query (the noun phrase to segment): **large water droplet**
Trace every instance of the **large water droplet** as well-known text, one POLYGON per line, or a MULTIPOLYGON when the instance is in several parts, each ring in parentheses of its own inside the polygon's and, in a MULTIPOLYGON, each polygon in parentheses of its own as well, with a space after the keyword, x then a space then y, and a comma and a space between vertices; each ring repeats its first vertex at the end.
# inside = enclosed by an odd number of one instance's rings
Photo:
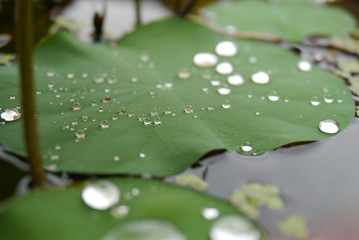
POLYGON ((218 88, 217 91, 220 95, 227 95, 231 93, 231 89, 227 88, 218 88))
POLYGON ((277 92, 276 91, 272 91, 272 92, 268 94, 267 98, 271 101, 275 102, 279 100, 280 97, 279 96, 277 92))
POLYGON ((151 125, 152 122, 150 118, 145 118, 143 122, 145 124, 143 125, 149 126, 147 125, 151 125))
POLYGON ((231 63, 227 62, 225 62, 218 64, 216 67, 216 71, 220 74, 224 75, 231 74, 233 71, 233 67, 231 63))
POLYGON ((327 92, 323 94, 323 99, 325 103, 333 103, 334 100, 332 94, 327 92))
POLYGON ((245 152, 249 152, 253 150, 253 148, 249 142, 246 142, 241 145, 241 150, 245 152))
POLYGON ((297 65, 297 66, 301 71, 305 71, 306 72, 311 71, 312 67, 312 64, 310 62, 303 60, 301 61, 299 61, 297 65))
POLYGON ((21 115, 20 111, 16 108, 8 108, 4 110, 1 114, 1 118, 6 121, 14 121, 20 118, 21 116, 21 115))
POLYGON ((311 105, 316 106, 320 105, 320 101, 318 96, 313 96, 315 97, 312 97, 310 101, 311 105))
POLYGON ((260 72, 254 73, 252 76, 252 80, 254 83, 261 84, 265 84, 269 83, 270 79, 269 75, 265 72, 261 71, 260 72))
POLYGON ((126 217, 129 213, 130 212, 130 208, 128 206, 124 205, 119 205, 121 206, 117 206, 111 209, 111 214, 114 218, 118 218, 118 219, 126 217))
POLYGON ((240 85, 244 84, 244 78, 239 74, 234 74, 236 75, 232 75, 228 76, 227 80, 229 84, 236 86, 240 86, 240 85))
POLYGON ((229 41, 223 41, 217 44, 215 49, 216 53, 220 56, 226 57, 230 57, 236 55, 237 53, 237 47, 233 42, 229 41))
POLYGON ((213 240, 259 240, 261 236, 260 232, 254 228, 254 227, 249 221, 242 217, 237 215, 227 215, 218 219, 212 226, 210 233, 210 239, 213 240))
POLYGON ((217 218, 219 215, 219 210, 216 208, 207 207, 202 209, 201 208, 201 213, 204 218, 208 220, 212 220, 217 218))
POLYGON ((124 240, 128 239, 145 240, 186 240, 186 237, 174 226, 170 223, 166 221, 162 220, 148 219, 144 219, 146 220, 141 220, 125 222, 110 230, 105 236, 102 240, 124 240))
POLYGON ((82 198, 86 205, 94 209, 99 210, 105 210, 117 204, 120 199, 120 191, 118 187, 112 183, 108 181, 104 180, 99 180, 97 181, 89 183, 87 186, 86 185, 82 192, 82 198))
POLYGON ((156 125, 160 125, 162 122, 160 118, 161 117, 156 117, 154 121, 155 126, 156 125))
POLYGON ((331 119, 325 119, 319 123, 319 129, 324 133, 330 134, 334 134, 339 132, 339 124, 335 121, 331 119))
POLYGON ((196 66, 204 68, 207 67, 211 67, 217 64, 218 60, 218 57, 215 55, 214 54, 205 52, 206 53, 199 53, 194 56, 193 61, 193 62, 196 66))
POLYGON ((146 156, 146 154, 144 153, 139 153, 139 157, 141 158, 145 158, 146 156))
POLYGON ((187 105, 184 110, 186 114, 187 113, 192 113, 193 111, 193 109, 191 105, 187 105))

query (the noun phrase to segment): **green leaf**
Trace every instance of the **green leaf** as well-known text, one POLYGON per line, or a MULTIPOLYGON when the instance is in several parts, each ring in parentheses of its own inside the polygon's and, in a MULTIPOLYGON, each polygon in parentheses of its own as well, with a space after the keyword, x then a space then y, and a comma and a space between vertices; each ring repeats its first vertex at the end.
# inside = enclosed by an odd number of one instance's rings
MULTIPOLYGON (((0 217, 0 223, 2 227, 0 234, 1 239, 13 240, 24 239, 30 240, 55 239, 85 239, 90 240, 109 239, 113 238, 103 238, 119 229, 125 229, 128 223, 135 223, 139 220, 153 219, 166 221, 171 224, 190 240, 207 239, 212 225, 223 216, 232 215, 239 217, 253 231, 259 232, 255 226, 233 207, 226 203, 203 194, 187 189, 153 180, 145 180, 132 178, 114 179, 109 180, 121 190, 121 200, 113 207, 106 210, 96 210, 89 207, 81 199, 83 184, 75 187, 51 189, 43 191, 37 190, 23 197, 15 199, 6 206, 0 217), (219 212, 219 218, 210 220, 205 219, 201 212, 206 208, 216 208, 219 212), (128 210, 121 215, 117 210, 119 206, 128 210)), ((122 240, 139 239, 150 239, 148 238, 129 238, 114 238, 122 240)), ((91 201, 96 201, 94 197, 91 201)), ((141 232, 138 227, 137 232, 141 232)))
POLYGON ((210 5, 204 9, 204 15, 208 24, 222 31, 226 31, 230 34, 235 34, 244 35, 250 37, 270 35, 269 38, 279 37, 292 42, 299 42, 305 38, 315 35, 322 35, 326 36, 339 35, 345 35, 355 30, 356 24, 355 18, 347 12, 339 8, 314 3, 311 1, 295 0, 289 1, 288 0, 275 4, 262 0, 241 0, 228 3, 217 3, 210 5))
MULTIPOLYGON (((232 86, 227 81, 227 76, 218 74, 214 68, 197 68, 192 63, 194 55, 200 52, 213 52, 218 43, 228 39, 199 25, 180 19, 169 19, 141 27, 136 31, 118 42, 118 48, 113 49, 104 44, 86 44, 66 33, 54 35, 41 45, 36 52, 36 85, 39 90, 38 99, 40 134, 45 166, 51 170, 81 173, 146 173, 163 176, 181 172, 208 152, 217 149, 226 149, 252 155, 260 154, 286 144, 299 141, 311 141, 326 138, 331 135, 319 132, 318 125, 324 119, 332 119, 338 122, 341 131, 348 126, 354 114, 354 104, 350 93, 341 79, 314 66, 311 71, 305 72, 298 69, 299 57, 272 44, 241 40, 232 40, 240 50, 235 57, 219 57, 219 62, 232 62, 235 72, 244 76, 245 82, 242 86, 232 86), (267 84, 256 84, 251 81, 251 75, 259 71, 270 72, 271 81, 267 84), (334 102, 330 104, 323 101, 323 91, 332 94, 334 102), (273 102, 266 97, 274 91, 278 92, 279 100, 273 102), (317 95, 322 103, 318 106, 311 106, 310 99, 317 95), (222 87, 230 89, 232 93, 222 96, 216 91, 222 87), (150 115, 156 107, 161 124, 155 125, 156 118, 150 115), (143 114, 152 122, 150 126, 137 119, 143 114), (176 75, 180 71, 190 76, 186 79, 181 79, 176 75), (251 150, 246 152, 240 147, 245 144, 250 144, 251 150), (194 111, 188 114, 183 110, 190 104, 194 111), (118 83, 109 84, 113 74, 118 78, 118 83), (100 123, 107 120, 110 128, 101 128, 100 123), (231 107, 226 109, 221 106, 228 100, 231 107), (103 73, 107 74, 102 83, 95 83, 103 78, 103 73), (173 114, 165 114, 169 106, 173 114), (214 79, 221 86, 212 86, 214 79), (336 103, 337 97, 343 103, 336 103), (92 106, 95 100, 98 106, 92 106), (117 120, 111 120, 114 115, 117 120)), ((3 109, 17 107, 19 98, 16 67, 0 67, 0 98, 3 109)), ((0 142, 17 154, 25 155, 21 129, 22 122, 19 120, 0 125, 0 142)))

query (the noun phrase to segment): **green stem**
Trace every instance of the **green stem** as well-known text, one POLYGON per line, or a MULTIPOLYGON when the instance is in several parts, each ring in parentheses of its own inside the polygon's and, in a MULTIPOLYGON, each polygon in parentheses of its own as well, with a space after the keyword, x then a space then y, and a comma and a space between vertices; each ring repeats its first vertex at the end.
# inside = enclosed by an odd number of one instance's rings
POLYGON ((42 166, 42 162, 39 138, 38 133, 36 113, 36 104, 33 65, 33 47, 34 43, 33 39, 33 0, 18 0, 17 3, 17 51, 19 59, 19 64, 21 88, 22 114, 23 116, 25 141, 28 158, 31 166, 31 173, 34 185, 39 187, 45 184, 44 172, 42 166))
POLYGON ((141 12, 140 0, 135 0, 135 4, 136 18, 136 26, 138 27, 142 25, 141 16, 140 10, 141 12))

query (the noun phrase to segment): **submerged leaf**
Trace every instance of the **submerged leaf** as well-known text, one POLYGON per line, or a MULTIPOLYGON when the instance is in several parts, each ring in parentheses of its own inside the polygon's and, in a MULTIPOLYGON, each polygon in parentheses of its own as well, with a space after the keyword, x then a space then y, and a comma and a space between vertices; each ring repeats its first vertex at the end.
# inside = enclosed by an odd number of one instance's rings
POLYGON ((284 220, 278 224, 278 228, 281 234, 285 235, 283 236, 287 236, 294 237, 300 239, 306 239, 309 235, 309 230, 306 221, 302 217, 294 215, 291 215, 284 220))
MULTIPOLYGON (((325 119, 334 119, 342 130, 348 126, 354 114, 354 104, 350 93, 341 79, 308 63, 311 68, 301 69, 299 56, 272 44, 249 41, 228 39, 199 25, 180 19, 169 19, 141 27, 120 41, 115 50, 104 44, 85 44, 67 33, 60 33, 51 37, 36 50, 36 82, 41 143, 45 166, 50 170, 84 173, 136 173, 163 176, 181 172, 208 152, 217 149, 228 149, 251 155, 259 154, 296 141, 310 141, 327 138, 330 134, 319 131, 319 123, 325 119), (210 67, 197 66, 193 62, 194 55, 210 51, 212 61, 218 59, 218 65, 210 67), (222 41, 233 42, 222 46, 230 46, 223 49, 215 47, 222 41), (320 105, 313 106, 310 100, 316 96, 320 105), (233 45, 237 50, 233 57, 233 45)), ((17 107, 19 102, 17 66, 0 68, 0 98, 3 109, 17 107)), ((24 156, 25 150, 22 132, 22 119, 0 125, 0 142, 15 153, 24 156)))
POLYGON ((221 2, 210 5, 204 9, 203 13, 207 24, 219 30, 235 36, 262 37, 275 40, 278 37, 293 42, 299 42, 305 38, 315 35, 323 35, 328 36, 348 34, 354 30, 356 26, 355 18, 345 11, 339 8, 317 4, 312 1, 300 0, 283 0, 278 3, 272 3, 262 0, 239 0, 231 2, 221 2))
POLYGON ((190 186, 190 187, 199 191, 203 191, 207 189, 208 185, 208 184, 196 175, 194 174, 191 174, 187 175, 181 175, 176 177, 175 179, 176 183, 177 183, 184 186, 190 186))
MULTIPOLYGON (((90 199, 92 203, 89 207, 81 199, 81 194, 84 199, 83 189, 88 190, 83 184, 69 188, 60 188, 43 191, 35 191, 27 195, 9 202, 0 215, 0 223, 2 227, 0 234, 1 239, 13 240, 24 239, 30 240, 49 239, 62 239, 113 240, 117 239, 126 240, 134 239, 139 240, 159 239, 184 240, 207 239, 210 232, 218 232, 222 219, 230 216, 234 221, 226 224, 230 226, 222 229, 222 234, 232 234, 242 228, 241 236, 245 236, 249 230, 258 237, 252 240, 262 240, 261 232, 256 226, 233 207, 226 203, 203 194, 187 189, 153 180, 144 180, 132 178, 122 179, 101 180, 101 189, 92 188, 91 192, 87 191, 85 197, 90 199), (106 210, 97 210, 92 208, 94 203, 101 205, 109 199, 113 199, 113 191, 107 191, 103 184, 107 182, 112 189, 114 185, 121 194, 121 198, 115 206, 106 210), (208 218, 207 209, 218 211, 218 219, 208 218)), ((88 184, 97 183, 92 181, 88 184)))

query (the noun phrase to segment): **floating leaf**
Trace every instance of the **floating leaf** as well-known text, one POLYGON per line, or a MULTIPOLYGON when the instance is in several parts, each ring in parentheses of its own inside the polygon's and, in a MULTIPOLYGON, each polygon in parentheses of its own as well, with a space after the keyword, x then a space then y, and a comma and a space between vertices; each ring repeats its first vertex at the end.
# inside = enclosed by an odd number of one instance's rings
POLYGON ((215 28, 230 34, 251 37, 259 37, 277 40, 281 38, 293 42, 299 42, 305 38, 315 35, 323 35, 327 36, 348 34, 354 30, 356 26, 355 18, 348 13, 340 8, 313 3, 312 1, 285 0, 275 4, 261 0, 243 0, 227 3, 217 3, 210 5, 203 10, 207 23, 215 28))
MULTIPOLYGON (((181 19, 169 19, 141 27, 134 33, 119 41, 117 50, 103 44, 84 44, 65 32, 51 37, 36 50, 36 84, 39 113, 38 118, 45 166, 50 170, 84 173, 146 173, 163 176, 181 172, 208 152, 217 149, 227 149, 250 155, 259 154, 296 141, 311 141, 326 138, 331 135, 320 132, 318 128, 320 122, 325 119, 334 119, 342 130, 348 126, 354 114, 354 104, 350 93, 341 79, 314 66, 307 72, 298 68, 299 56, 272 44, 248 41, 231 40, 201 26, 181 19), (195 66, 192 62, 195 55, 202 52, 214 53, 218 51, 218 66, 204 68, 195 66), (230 40, 238 50, 235 56, 221 56, 227 52, 216 48, 217 43, 230 40), (315 95, 321 104, 313 107, 310 102, 315 95), (234 79, 222 74, 232 70, 234 79), (336 102, 337 97, 341 99, 341 103, 336 102)), ((0 99, 3 109, 17 107, 19 103, 17 72, 16 66, 0 68, 0 99)), ((25 155, 24 141, 22 137, 22 119, 0 126, 0 142, 18 155, 25 155)))
POLYGON ((294 237, 300 239, 307 239, 309 235, 309 230, 306 221, 302 217, 294 215, 291 215, 284 220, 278 224, 278 228, 279 232, 285 236, 287 236, 294 237))
POLYGON ((355 60, 341 60, 336 63, 339 65, 337 66, 345 72, 350 73, 359 73, 359 61, 355 60))
MULTIPOLYGON (((113 207, 106 210, 96 210, 86 205, 82 199, 85 195, 82 192, 85 185, 97 183, 92 181, 87 184, 69 188, 60 188, 43 191, 37 190, 23 197, 14 200, 7 205, 0 216, 0 221, 2 228, 0 232, 0 238, 10 240, 25 239, 29 240, 50 239, 84 239, 93 240, 104 239, 151 239, 155 236, 173 236, 165 239, 207 239, 212 226, 223 217, 231 216, 241 220, 243 225, 259 236, 262 234, 254 224, 241 215, 235 208, 226 203, 203 194, 187 189, 153 180, 145 180, 129 178, 125 179, 117 179, 101 180, 102 190, 106 182, 118 188, 122 199, 113 207), (208 209, 220 213, 213 219, 208 220, 208 209), (127 234, 135 234, 136 238, 131 238, 127 234), (144 238, 143 234, 148 234, 144 238)), ((106 199, 112 197, 113 191, 109 191, 104 195, 99 194, 93 189, 88 198, 94 203, 102 204, 106 199)), ((248 233, 242 232, 242 236, 248 233)), ((236 227, 235 223, 232 227, 236 227)), ((258 240, 259 238, 252 238, 258 240)))

